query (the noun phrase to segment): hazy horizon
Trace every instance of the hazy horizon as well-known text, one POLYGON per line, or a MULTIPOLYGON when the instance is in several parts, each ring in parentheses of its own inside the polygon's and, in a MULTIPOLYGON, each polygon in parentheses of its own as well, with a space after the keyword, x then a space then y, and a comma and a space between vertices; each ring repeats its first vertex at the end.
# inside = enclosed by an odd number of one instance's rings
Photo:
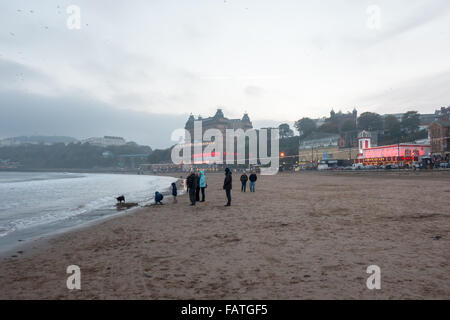
MULTIPOLYGON (((183 128, 190 114, 178 115, 152 114, 147 112, 130 110, 112 109, 105 104, 95 103, 74 97, 70 104, 61 99, 45 97, 38 97, 34 95, 20 95, 20 98, 12 93, 1 93, 3 103, 1 107, 2 112, 8 114, 8 117, 0 117, 0 139, 22 136, 69 136, 80 140, 92 137, 101 137, 107 135, 124 137, 128 141, 133 141, 143 145, 148 145, 154 149, 160 149, 169 147, 176 143, 170 140, 172 131, 179 128, 183 128), (29 114, 27 109, 30 104, 40 111, 29 114), (62 103, 66 103, 64 109, 58 108, 62 103), (80 132, 80 124, 84 125, 84 131, 80 132), (155 139, 155 132, 159 133, 155 139), (20 122, 20 127, 16 124, 20 122)), ((293 126, 293 121, 258 120, 254 121, 250 115, 254 128, 276 126, 281 123, 288 123, 293 126)), ((204 117, 214 116, 215 112, 204 117)), ((224 116, 228 117, 226 111, 224 116)))

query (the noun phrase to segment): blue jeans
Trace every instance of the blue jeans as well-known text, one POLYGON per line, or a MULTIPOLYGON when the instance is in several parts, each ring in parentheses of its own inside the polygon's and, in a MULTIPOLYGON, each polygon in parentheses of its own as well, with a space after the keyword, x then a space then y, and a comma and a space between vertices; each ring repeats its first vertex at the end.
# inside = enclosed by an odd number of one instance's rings
POLYGON ((241 191, 246 192, 246 186, 247 182, 246 181, 244 182, 240 182, 242 183, 241 190, 241 191))
POLYGON ((250 187, 249 185, 250 191, 251 192, 255 192, 255 182, 250 181, 250 187))
POLYGON ((231 189, 225 189, 226 193, 227 201, 227 205, 231 205, 231 189))

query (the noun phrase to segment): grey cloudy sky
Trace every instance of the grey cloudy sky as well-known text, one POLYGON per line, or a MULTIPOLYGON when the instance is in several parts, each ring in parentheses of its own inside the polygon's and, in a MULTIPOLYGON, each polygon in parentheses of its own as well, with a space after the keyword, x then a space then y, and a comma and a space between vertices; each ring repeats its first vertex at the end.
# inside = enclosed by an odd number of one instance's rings
POLYGON ((125 1, 95 0, 47 1, 0 0, 0 137, 22 134, 43 134, 70 135, 80 138, 96 135, 115 134, 156 147, 169 146, 170 131, 183 126, 189 112, 206 116, 213 114, 218 106, 222 106, 227 117, 241 117, 246 110, 257 126, 299 119, 304 116, 315 117, 327 115, 330 109, 348 111, 356 107, 359 112, 372 111, 381 113, 400 112, 411 109, 424 113, 432 112, 438 107, 450 104, 450 0, 399 0, 393 1, 339 0, 279 1, 257 0, 141 0, 125 1), (81 30, 67 29, 67 8, 76 4, 81 10, 81 30), (380 10, 379 29, 368 26, 372 14, 368 7, 376 5, 380 10))

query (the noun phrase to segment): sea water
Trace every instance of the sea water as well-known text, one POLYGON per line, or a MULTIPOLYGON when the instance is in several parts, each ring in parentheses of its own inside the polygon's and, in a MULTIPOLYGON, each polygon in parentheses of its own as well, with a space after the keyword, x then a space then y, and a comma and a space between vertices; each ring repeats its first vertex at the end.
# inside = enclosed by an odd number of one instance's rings
POLYGON ((116 211, 116 197, 124 195, 127 202, 134 202, 144 205, 149 203, 153 198, 155 190, 162 192, 168 190, 172 182, 176 182, 176 178, 155 176, 116 174, 53 173, 15 172, 0 172, 0 251, 6 251, 16 244, 43 236, 61 232, 101 219, 124 213, 116 211))

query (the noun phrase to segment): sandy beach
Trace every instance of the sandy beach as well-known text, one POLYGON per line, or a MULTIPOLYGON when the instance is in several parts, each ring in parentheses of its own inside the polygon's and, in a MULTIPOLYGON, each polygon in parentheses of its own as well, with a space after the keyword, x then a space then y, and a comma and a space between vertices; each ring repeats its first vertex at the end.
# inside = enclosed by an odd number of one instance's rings
POLYGON ((223 174, 208 174, 207 201, 190 208, 187 195, 179 197, 177 205, 167 199, 164 206, 149 207, 85 228, 33 243, 2 258, 0 265, 0 299, 450 299, 450 172, 393 172, 282 173, 275 176, 259 176, 256 186, 256 193, 240 192, 239 174, 233 173, 232 207, 224 207, 223 174), (81 290, 69 291, 66 286, 68 265, 78 265, 81 269, 81 290), (374 264, 381 268, 381 290, 368 290, 366 267, 374 264))

